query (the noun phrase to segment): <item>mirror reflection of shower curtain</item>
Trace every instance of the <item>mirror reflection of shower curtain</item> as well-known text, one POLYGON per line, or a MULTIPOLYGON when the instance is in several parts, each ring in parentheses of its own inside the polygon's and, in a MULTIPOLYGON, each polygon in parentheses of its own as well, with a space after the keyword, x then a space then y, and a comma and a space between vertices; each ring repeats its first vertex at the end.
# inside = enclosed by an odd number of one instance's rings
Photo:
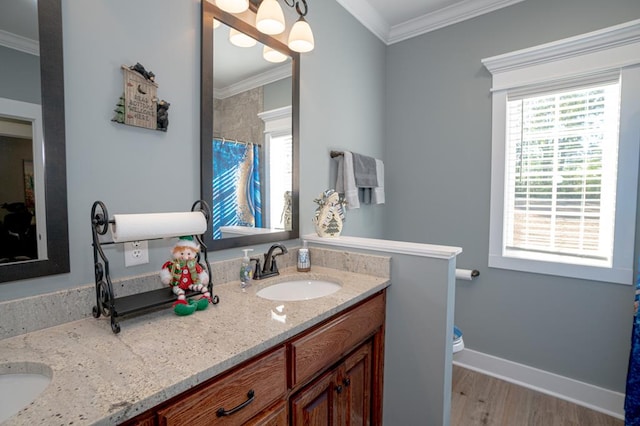
POLYGON ((241 143, 233 141, 213 139, 213 180, 212 185, 213 199, 212 208, 213 230, 213 238, 218 239, 222 238, 220 226, 237 226, 262 227, 262 217, 259 145, 251 143, 241 143))

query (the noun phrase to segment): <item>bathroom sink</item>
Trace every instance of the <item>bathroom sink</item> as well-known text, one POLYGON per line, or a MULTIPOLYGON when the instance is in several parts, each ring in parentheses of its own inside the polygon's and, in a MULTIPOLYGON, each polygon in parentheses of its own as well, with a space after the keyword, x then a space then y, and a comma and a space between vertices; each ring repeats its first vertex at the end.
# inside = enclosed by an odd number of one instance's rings
POLYGON ((261 298, 280 301, 293 301, 308 300, 322 297, 336 292, 341 289, 341 285, 331 281, 315 279, 299 279, 281 282, 271 285, 260 290, 256 294, 261 298))
POLYGON ((1 423, 13 416, 36 399, 45 389, 51 381, 51 374, 47 375, 42 373, 20 372, 20 369, 12 369, 8 373, 6 368, 2 368, 0 374, 0 396, 0 423, 1 423))

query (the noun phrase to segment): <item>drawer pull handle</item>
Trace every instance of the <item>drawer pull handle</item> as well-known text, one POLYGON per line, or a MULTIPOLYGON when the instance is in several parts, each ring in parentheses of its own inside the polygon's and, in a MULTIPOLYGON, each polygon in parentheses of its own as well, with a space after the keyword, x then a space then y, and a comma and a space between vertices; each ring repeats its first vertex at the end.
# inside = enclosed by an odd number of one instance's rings
POLYGON ((235 407, 227 411, 222 407, 218 409, 216 413, 217 417, 229 416, 244 408, 252 402, 254 401, 255 394, 253 389, 248 391, 247 396, 247 400, 235 407))

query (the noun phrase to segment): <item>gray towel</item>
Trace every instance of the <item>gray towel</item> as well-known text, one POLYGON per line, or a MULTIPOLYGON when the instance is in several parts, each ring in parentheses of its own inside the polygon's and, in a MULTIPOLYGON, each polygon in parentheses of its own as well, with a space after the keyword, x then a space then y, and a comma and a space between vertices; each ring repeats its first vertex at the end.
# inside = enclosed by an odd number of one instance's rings
POLYGON ((372 188, 378 186, 375 158, 353 153, 353 159, 354 171, 356 187, 361 188, 372 188))

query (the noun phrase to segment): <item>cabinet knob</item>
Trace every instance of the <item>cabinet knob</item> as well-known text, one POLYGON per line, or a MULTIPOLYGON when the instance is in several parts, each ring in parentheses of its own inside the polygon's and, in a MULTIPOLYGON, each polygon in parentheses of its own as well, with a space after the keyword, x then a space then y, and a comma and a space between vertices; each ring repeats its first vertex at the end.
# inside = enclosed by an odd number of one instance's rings
POLYGON ((338 394, 342 393, 343 388, 342 385, 337 385, 335 389, 338 394))
POLYGON ((344 378, 343 381, 344 386, 346 387, 350 386, 350 378, 348 377, 346 378, 344 378))

